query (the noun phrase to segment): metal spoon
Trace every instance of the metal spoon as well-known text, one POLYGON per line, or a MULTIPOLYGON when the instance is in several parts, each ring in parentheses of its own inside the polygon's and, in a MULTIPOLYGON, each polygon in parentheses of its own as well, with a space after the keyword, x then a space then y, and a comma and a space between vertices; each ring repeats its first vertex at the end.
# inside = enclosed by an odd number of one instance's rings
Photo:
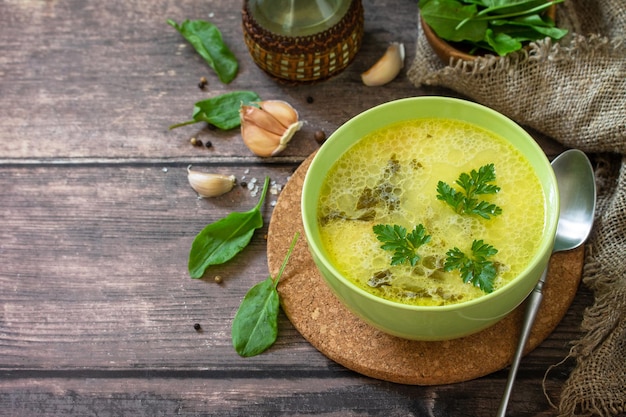
MULTIPOLYGON (((589 160, 583 152, 575 149, 571 149, 562 153, 551 163, 556 176, 559 191, 560 203, 559 217, 553 253, 573 249, 581 245, 588 237, 592 227, 594 218, 596 197, 596 189, 593 169, 589 160)), ((505 390, 497 415, 499 417, 504 417, 522 355, 530 334, 531 329, 543 297, 542 290, 547 274, 547 267, 536 286, 528 298, 521 335, 509 373, 505 390)))

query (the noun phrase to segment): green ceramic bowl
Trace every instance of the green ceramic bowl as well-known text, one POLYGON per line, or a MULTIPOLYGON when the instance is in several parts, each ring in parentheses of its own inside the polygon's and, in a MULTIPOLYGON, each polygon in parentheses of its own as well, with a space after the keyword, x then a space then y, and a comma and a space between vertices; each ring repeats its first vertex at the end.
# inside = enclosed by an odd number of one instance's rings
POLYGON ((559 203, 556 179, 550 164, 544 153, 531 136, 512 120, 493 110, 478 104, 458 99, 439 97, 416 97, 389 102, 370 109, 351 119, 334 132, 319 150, 309 168, 303 186, 301 206, 304 229, 309 249, 315 263, 334 294, 354 313, 368 323, 384 332, 403 338, 417 340, 447 340, 465 336, 487 328, 505 317, 525 299, 537 283, 551 256, 558 221, 559 203), (324 177, 336 160, 364 135, 393 123, 423 117, 440 117, 461 120, 484 128, 508 140, 527 157, 541 182, 547 208, 545 212, 545 230, 537 252, 526 269, 509 283, 491 293, 466 302, 441 306, 414 306, 391 301, 376 296, 358 287, 345 277, 341 275, 329 260, 321 241, 317 216, 319 194, 324 177))

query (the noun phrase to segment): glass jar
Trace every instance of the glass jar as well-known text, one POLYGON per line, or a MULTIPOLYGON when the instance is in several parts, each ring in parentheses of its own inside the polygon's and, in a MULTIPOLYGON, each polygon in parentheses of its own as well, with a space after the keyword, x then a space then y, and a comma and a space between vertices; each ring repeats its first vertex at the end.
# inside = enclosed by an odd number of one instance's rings
POLYGON ((267 73, 280 81, 298 83, 308 83, 320 81, 332 77, 345 69, 353 60, 360 47, 363 34, 363 11, 361 0, 245 0, 242 12, 244 39, 254 62, 267 73))

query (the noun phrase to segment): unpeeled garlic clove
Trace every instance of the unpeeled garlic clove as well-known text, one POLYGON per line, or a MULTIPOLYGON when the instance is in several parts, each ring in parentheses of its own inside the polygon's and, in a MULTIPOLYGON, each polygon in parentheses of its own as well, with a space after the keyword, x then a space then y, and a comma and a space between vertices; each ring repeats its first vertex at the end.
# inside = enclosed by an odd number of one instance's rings
POLYGON ((279 152, 285 148, 281 146, 281 139, 282 135, 278 135, 263 129, 257 125, 252 123, 241 123, 241 134, 245 145, 254 153, 258 156, 267 157, 272 156, 277 149, 281 148, 279 152))
POLYGON ((197 192, 199 196, 206 198, 219 196, 231 190, 234 186, 237 178, 233 175, 226 175, 211 173, 207 173, 191 170, 191 166, 187 167, 188 175, 188 180, 191 187, 197 192))
POLYGON ((286 128, 298 122, 299 116, 296 110, 288 103, 284 101, 280 100, 266 100, 258 103, 264 111, 268 112, 273 116, 286 128))
POLYGON ((263 129, 275 134, 280 135, 284 132, 285 128, 278 119, 268 112, 261 108, 247 105, 241 105, 240 110, 240 118, 242 123, 252 123, 263 129))
POLYGON ((242 105, 240 109, 241 129, 241 134, 245 145, 254 153, 259 156, 264 157, 275 156, 284 150, 293 136, 302 126, 302 122, 298 121, 298 113, 291 105, 286 102, 278 100, 270 100, 257 103, 260 107, 242 105))
POLYGON ((383 85, 391 81, 397 76, 404 65, 405 54, 404 45, 401 43, 395 42, 390 44, 385 53, 372 67, 361 75, 363 83, 368 86, 378 86, 383 85))

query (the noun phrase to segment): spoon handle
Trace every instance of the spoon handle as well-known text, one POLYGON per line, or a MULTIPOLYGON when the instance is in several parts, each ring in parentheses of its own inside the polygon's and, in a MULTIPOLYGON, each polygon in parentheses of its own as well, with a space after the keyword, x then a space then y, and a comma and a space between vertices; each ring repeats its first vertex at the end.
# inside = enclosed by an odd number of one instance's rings
POLYGON ((521 334, 515 354, 509 372, 506 386, 500 406, 498 410, 497 417, 504 417, 513 387, 518 368, 534 322, 541 303, 543 298, 542 290, 547 274, 547 266, 539 281, 527 299, 528 303, 525 312, 521 334))

